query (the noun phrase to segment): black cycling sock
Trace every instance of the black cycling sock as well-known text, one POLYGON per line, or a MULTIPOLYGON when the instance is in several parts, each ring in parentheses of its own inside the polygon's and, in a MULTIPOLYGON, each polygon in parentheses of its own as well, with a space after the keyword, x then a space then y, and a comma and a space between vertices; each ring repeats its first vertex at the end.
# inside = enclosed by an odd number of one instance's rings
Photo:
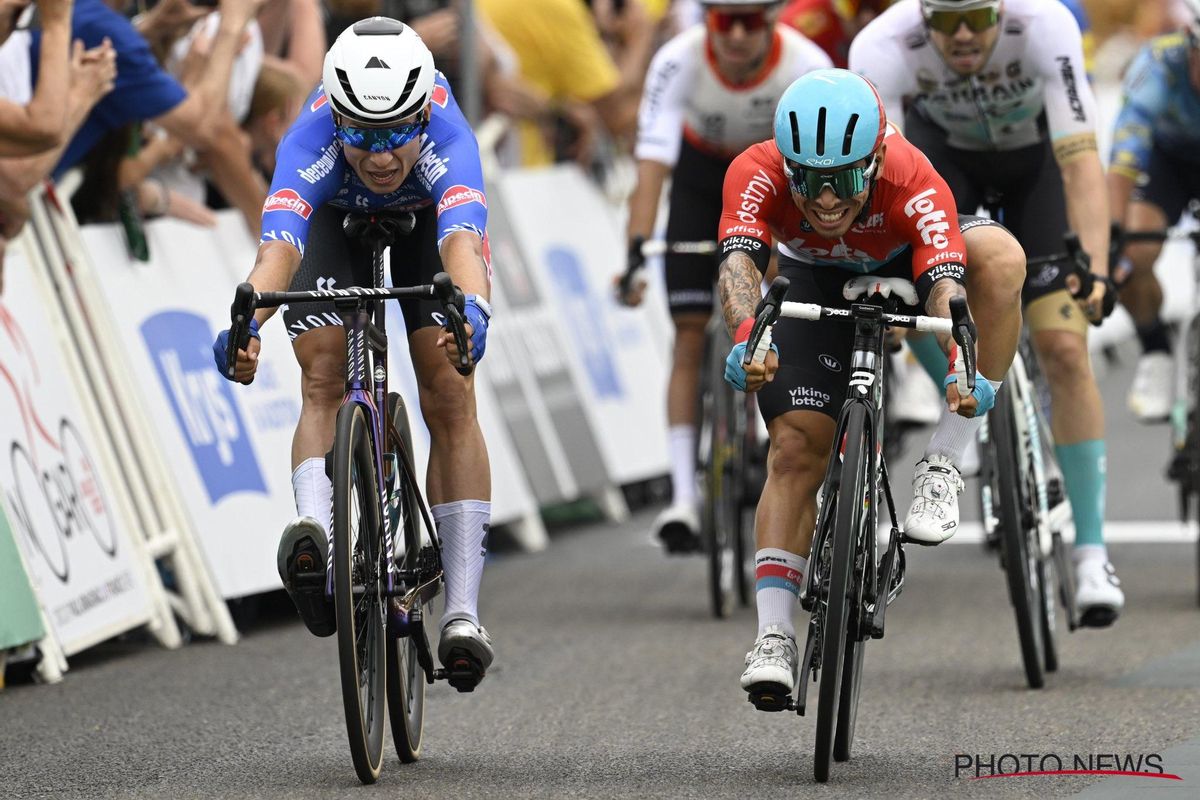
POLYGON ((1159 318, 1149 325, 1137 327, 1137 335, 1141 343, 1143 352, 1147 354, 1156 352, 1171 353, 1171 346, 1167 327, 1163 321, 1159 318))

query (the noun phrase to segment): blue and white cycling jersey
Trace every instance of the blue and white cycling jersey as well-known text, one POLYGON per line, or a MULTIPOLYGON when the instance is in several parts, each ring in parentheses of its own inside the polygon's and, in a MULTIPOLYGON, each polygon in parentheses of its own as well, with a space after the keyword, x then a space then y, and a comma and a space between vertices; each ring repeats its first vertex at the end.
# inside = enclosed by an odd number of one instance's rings
POLYGON ((1186 33, 1176 33, 1153 39, 1144 46, 1128 70, 1123 87, 1124 101, 1116 122, 1110 169, 1136 180, 1147 170, 1152 150, 1156 148, 1176 158, 1193 163, 1200 163, 1200 95, 1192 85, 1189 76, 1188 57, 1190 42, 1186 33))
POLYGON ((335 136, 335 127, 322 84, 309 96, 301 113, 280 142, 270 192, 263 206, 261 242, 280 240, 294 245, 303 255, 312 211, 326 204, 349 210, 418 210, 436 204, 438 244, 455 231, 471 231, 483 238, 486 230, 487 207, 477 142, 444 77, 438 72, 433 90, 430 123, 420 139, 420 156, 402 185, 393 192, 382 196, 368 189, 343 157, 343 145, 335 136))

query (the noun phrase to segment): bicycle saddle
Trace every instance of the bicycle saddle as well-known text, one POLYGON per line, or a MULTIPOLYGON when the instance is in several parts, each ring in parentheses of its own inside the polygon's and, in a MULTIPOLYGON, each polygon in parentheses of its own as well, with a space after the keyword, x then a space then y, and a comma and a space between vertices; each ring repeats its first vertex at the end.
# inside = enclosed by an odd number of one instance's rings
POLYGON ((367 213, 350 212, 343 219, 343 232, 348 238, 365 240, 370 243, 377 242, 386 246, 391 245, 397 237, 410 234, 415 226, 415 214, 410 211, 394 211, 383 210, 367 213))
POLYGON ((886 277, 876 277, 867 275, 853 277, 845 283, 843 290, 843 295, 846 300, 853 301, 865 296, 878 295, 886 299, 893 295, 906 305, 913 306, 918 305, 918 295, 912 282, 902 278, 886 277))

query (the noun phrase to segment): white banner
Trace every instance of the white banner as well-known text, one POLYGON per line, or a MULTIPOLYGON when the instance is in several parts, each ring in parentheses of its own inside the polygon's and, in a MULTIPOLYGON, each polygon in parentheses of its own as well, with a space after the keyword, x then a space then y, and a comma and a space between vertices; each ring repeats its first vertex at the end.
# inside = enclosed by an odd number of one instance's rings
POLYGON ((75 382, 79 371, 64 351, 66 338, 58 307, 34 252, 31 235, 26 234, 7 250, 5 269, 5 290, 0 301, 0 489, 4 494, 14 538, 23 550, 33 586, 62 647, 68 655, 151 620, 152 604, 131 539, 138 533, 102 437, 95 435, 95 419, 75 382))
POLYGON ((151 420, 186 505, 198 539, 224 598, 282 588, 276 570, 276 549, 282 529, 295 514, 291 483, 291 442, 300 407, 299 373, 284 326, 274 319, 264 327, 262 361, 255 382, 246 387, 224 380, 215 369, 212 347, 217 331, 228 327, 233 288, 252 268, 257 248, 235 215, 226 213, 216 231, 169 219, 147 224, 151 261, 145 264, 129 259, 117 225, 84 226, 83 236, 108 306, 112 309, 134 373, 126 379, 137 381, 151 420))
POLYGON ((623 484, 661 475, 668 471, 665 396, 667 369, 660 347, 652 340, 652 329, 644 313, 619 308, 612 298, 611 278, 625 264, 624 246, 611 209, 599 192, 574 165, 563 165, 548 169, 512 171, 503 175, 499 188, 519 246, 542 291, 547 318, 556 329, 545 334, 567 344, 569 368, 584 399, 584 410, 600 447, 608 475, 614 483, 623 484))

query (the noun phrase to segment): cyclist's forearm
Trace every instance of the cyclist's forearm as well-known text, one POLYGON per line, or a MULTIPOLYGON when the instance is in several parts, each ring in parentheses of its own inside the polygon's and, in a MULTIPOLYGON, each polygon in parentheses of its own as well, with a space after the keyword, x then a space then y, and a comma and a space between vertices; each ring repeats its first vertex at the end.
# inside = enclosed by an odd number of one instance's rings
MULTIPOLYGON (((954 297, 967 297, 966 287, 950 278, 943 278, 934 283, 925 304, 926 315, 946 318, 950 317, 949 301, 954 297)), ((940 333, 935 336, 944 354, 949 355, 953 340, 950 335, 940 333)))
POLYGON ((753 317, 761 296, 760 289, 762 276, 752 258, 744 252, 733 252, 720 264, 719 279, 719 288, 726 325, 731 335, 734 335, 739 325, 746 319, 753 317))
MULTIPOLYGON (((279 241, 270 241, 260 245, 255 265, 247 279, 257 292, 282 292, 288 290, 302 260, 300 252, 291 244, 279 241)), ((255 311, 255 317, 261 327, 276 311, 276 308, 262 308, 255 311)))
POLYGON ((441 253, 443 266, 454 282, 465 294, 479 295, 490 300, 490 284, 485 263, 483 259, 481 238, 475 233, 468 231, 457 231, 446 237, 441 246, 441 253))
POLYGON ((1107 275, 1108 265, 1109 214, 1107 189, 1103 169, 1097 152, 1093 150, 1061 164, 1068 218, 1071 228, 1078 233, 1083 249, 1091 258, 1091 270, 1096 274, 1107 275))
POLYGON ((670 167, 659 162, 642 159, 637 162, 637 182, 629 200, 629 219, 627 227, 628 242, 637 237, 649 239, 653 233, 663 185, 670 171, 670 167))

